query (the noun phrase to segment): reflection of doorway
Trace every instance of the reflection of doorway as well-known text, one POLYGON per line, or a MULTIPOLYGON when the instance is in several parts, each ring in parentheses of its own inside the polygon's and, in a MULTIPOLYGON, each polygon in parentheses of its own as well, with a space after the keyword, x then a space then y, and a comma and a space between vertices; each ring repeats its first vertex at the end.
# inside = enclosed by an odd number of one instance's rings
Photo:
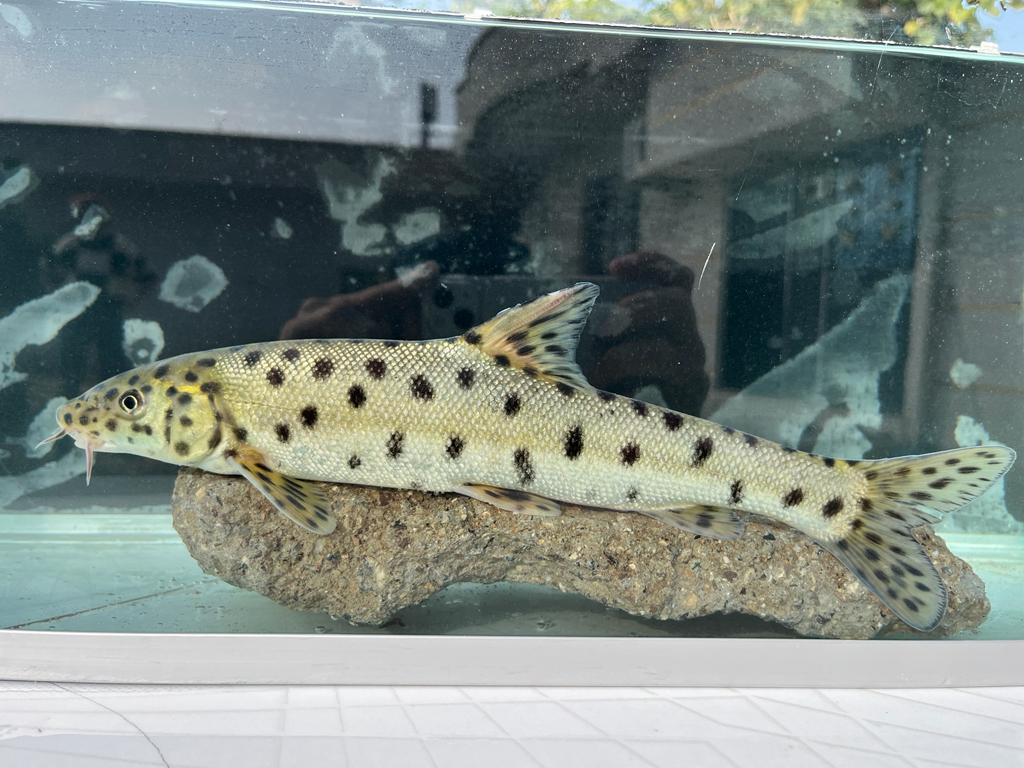
MULTIPOLYGON (((881 278, 911 270, 915 259, 918 150, 895 152, 874 143, 813 168, 793 168, 745 185, 729 211, 727 259, 725 266, 719 382, 724 387, 741 389, 818 340, 824 333, 848 316, 881 278)), ((899 366, 895 366, 885 392, 898 399, 901 388, 899 366)), ((906 345, 906 331, 899 333, 901 351, 906 345)))

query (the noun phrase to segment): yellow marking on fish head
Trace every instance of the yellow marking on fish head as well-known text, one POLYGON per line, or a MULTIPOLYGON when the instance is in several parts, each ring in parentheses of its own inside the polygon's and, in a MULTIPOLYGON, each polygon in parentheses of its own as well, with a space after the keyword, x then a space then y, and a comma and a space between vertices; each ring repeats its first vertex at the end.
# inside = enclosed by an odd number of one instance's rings
POLYGON ((57 422, 63 430, 75 438, 76 444, 91 451, 134 454, 175 464, 199 464, 215 450, 223 441, 222 416, 217 404, 219 385, 211 371, 212 366, 197 364, 211 359, 191 356, 139 368, 112 377, 65 404, 57 411, 57 422))

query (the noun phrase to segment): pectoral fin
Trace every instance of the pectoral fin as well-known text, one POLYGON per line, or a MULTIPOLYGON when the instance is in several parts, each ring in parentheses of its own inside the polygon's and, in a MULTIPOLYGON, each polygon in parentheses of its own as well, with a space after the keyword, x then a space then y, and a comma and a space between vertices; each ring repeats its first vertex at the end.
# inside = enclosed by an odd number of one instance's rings
POLYGON ((479 484, 467 484, 456 488, 457 492, 475 499, 486 502, 500 509, 520 514, 526 514, 545 517, 556 517, 562 514, 562 508, 555 502, 546 498, 518 490, 479 484))
POLYGON ((641 513, 673 527, 708 538, 728 540, 735 539, 742 535, 744 528, 744 522, 734 510, 718 507, 699 505, 671 509, 639 511, 641 513))
POLYGON ((256 487, 274 506, 278 511, 290 520, 308 531, 321 535, 329 534, 336 528, 336 521, 329 511, 329 504, 321 488, 314 482, 293 478, 276 471, 268 466, 266 458, 260 451, 251 447, 242 447, 233 461, 238 465, 240 473, 256 487))

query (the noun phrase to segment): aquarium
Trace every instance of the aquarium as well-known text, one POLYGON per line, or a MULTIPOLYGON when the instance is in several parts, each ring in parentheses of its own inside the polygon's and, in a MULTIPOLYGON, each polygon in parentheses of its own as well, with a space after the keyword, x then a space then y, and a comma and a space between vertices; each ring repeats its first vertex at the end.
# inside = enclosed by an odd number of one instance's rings
MULTIPOLYGON (((936 629, 920 633, 895 620, 849 571, 806 536, 768 521, 753 519, 737 541, 714 541, 634 513, 573 509, 560 517, 517 515, 461 496, 366 486, 329 487, 338 529, 322 538, 290 525, 244 481, 128 454, 99 453, 87 486, 85 454, 68 439, 46 442, 78 395, 117 374, 187 353, 218 350, 252 362, 319 339, 448 340, 454 350, 499 311, 584 282, 600 289, 575 356, 588 383, 643 416, 681 412, 722 425, 722 446, 750 435, 846 468, 866 461, 953 449, 1024 446, 1024 208, 1024 58, 993 51, 359 10, 305 3, 98 3, 0 8, 0 251, 6 278, 0 286, 0 626, 9 638, 121 634, 363 637, 361 643, 428 636, 559 638, 833 640, 1024 641, 1024 471, 1018 466, 919 537, 949 591, 949 607, 936 629)), ((297 411, 277 426, 278 444, 295 443, 318 415, 297 411)), ((324 396, 359 409, 366 392, 345 380, 324 396)), ((434 400, 436 383, 413 380, 413 399, 434 400)), ((384 378, 385 360, 368 360, 367 382, 384 378)), ((571 460, 585 445, 570 433, 563 448, 571 460)), ((627 440, 620 456, 630 466, 641 449, 627 440)), ((502 394, 505 416, 517 415, 521 402, 502 394)), ((381 413, 402 413, 408 402, 392 397, 381 413)), ((692 464, 703 464, 713 447, 698 443, 692 464)), ((519 456, 520 478, 532 479, 533 464, 519 456)), ((349 450, 343 459, 353 471, 363 460, 349 450)), ((464 413, 465 429, 490 416, 464 413)), ((274 385, 279 368, 256 369, 274 385)))

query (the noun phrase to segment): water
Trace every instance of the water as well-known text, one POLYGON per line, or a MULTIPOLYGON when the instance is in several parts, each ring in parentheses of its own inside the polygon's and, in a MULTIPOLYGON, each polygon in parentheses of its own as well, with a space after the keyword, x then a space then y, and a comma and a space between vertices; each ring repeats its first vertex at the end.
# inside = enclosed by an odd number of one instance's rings
MULTIPOLYGON (((856 459, 914 453, 991 441, 1022 447, 1024 239, 1021 60, 863 46, 536 25, 485 26, 451 19, 302 9, 99 5, 38 11, 30 38, 3 29, 0 50, 14 63, 0 80, 0 251, 7 276, 0 290, 0 450, 0 626, 61 630, 188 632, 338 632, 790 636, 784 626, 734 615, 668 622, 636 618, 552 589, 519 585, 457 585, 373 630, 286 608, 202 573, 169 525, 174 468, 129 456, 102 455, 91 488, 83 487, 84 459, 67 441, 41 453, 30 447, 52 430, 55 406, 111 374, 162 356, 259 340, 312 337, 428 338, 458 333, 512 303, 584 278, 602 285, 602 299, 584 335, 579 361, 594 385, 714 419, 816 453, 856 459), (146 44, 145 58, 125 52, 146 44)), ((941 533, 984 579, 993 608, 978 637, 1023 638, 1024 474, 1018 467, 981 499, 943 523, 941 533)))

